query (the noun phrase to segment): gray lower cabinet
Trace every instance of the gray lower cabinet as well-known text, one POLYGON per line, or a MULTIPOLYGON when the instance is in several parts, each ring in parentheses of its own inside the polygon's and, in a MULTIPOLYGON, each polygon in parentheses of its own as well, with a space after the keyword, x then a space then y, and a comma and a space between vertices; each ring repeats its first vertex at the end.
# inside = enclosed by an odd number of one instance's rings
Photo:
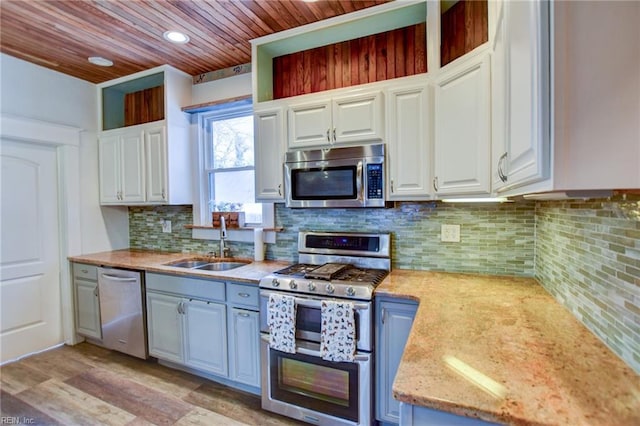
POLYGON ((376 351, 377 358, 376 369, 376 419, 381 422, 399 424, 400 403, 392 397, 392 386, 417 309, 417 303, 398 299, 376 298, 376 322, 377 326, 376 351))
POLYGON ((257 393, 260 386, 260 369, 258 295, 258 285, 232 283, 180 276, 146 273, 148 339, 150 355, 220 377, 226 383, 257 393))
POLYGON ((228 375, 227 349, 227 327, 224 282, 158 274, 146 273, 147 301, 147 315, 149 354, 163 360, 171 361, 209 373, 225 377, 228 375))
POLYGON ((259 308, 259 290, 257 286, 232 283, 227 283, 227 290, 229 313, 229 330, 228 334, 229 352, 229 378, 234 381, 258 388, 260 387, 260 357, 259 308))
POLYGON ((98 339, 102 339, 98 285, 97 266, 78 263, 72 263, 72 270, 75 295, 75 324, 77 333, 84 336, 98 339))

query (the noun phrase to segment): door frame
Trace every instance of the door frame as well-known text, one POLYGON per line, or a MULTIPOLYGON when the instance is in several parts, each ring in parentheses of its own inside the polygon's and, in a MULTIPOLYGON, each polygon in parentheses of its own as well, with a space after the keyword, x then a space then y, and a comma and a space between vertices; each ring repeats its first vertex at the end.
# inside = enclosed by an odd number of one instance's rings
POLYGON ((4 139, 56 147, 57 166, 59 254, 61 308, 63 337, 66 344, 75 344, 82 340, 75 334, 74 315, 74 294, 72 289, 69 256, 81 254, 81 250, 80 207, 80 142, 83 129, 39 120, 4 114, 0 114, 0 137, 4 139))

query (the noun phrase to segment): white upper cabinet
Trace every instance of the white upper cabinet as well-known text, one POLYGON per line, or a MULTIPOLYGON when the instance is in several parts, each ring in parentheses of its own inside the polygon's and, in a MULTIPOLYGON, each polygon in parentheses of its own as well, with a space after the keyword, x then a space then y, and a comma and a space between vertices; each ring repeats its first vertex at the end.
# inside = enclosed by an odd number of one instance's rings
POLYGON ((369 92, 331 98, 321 97, 316 100, 291 105, 288 109, 288 147, 291 149, 338 144, 347 144, 355 142, 378 142, 384 138, 384 108, 382 91, 369 92))
POLYGON ((98 85, 99 111, 99 120, 102 130, 99 134, 100 194, 101 204, 135 205, 140 204, 190 204, 192 200, 192 154, 189 139, 189 119, 187 114, 181 111, 181 106, 189 104, 192 81, 191 77, 169 66, 163 66, 129 76, 103 83, 98 85))
POLYGON ((433 186, 437 195, 485 195, 490 193, 490 63, 488 54, 484 53, 469 58, 439 75, 435 88, 435 110, 434 171, 433 186))
POLYGON ((433 89, 422 76, 411 84, 394 85, 386 90, 387 112, 387 140, 389 172, 388 200, 410 200, 430 198, 432 194, 431 178, 433 161, 432 157, 431 130, 431 102, 433 89))
POLYGON ((284 201, 283 165, 284 157, 284 123, 282 106, 263 110, 254 110, 255 176, 256 202, 279 202, 284 201))
POLYGON ((549 177, 550 156, 549 101, 550 94, 549 77, 549 29, 548 2, 505 2, 498 17, 494 42, 492 80, 494 115, 494 143, 493 147, 494 189, 499 191, 538 181, 549 177))

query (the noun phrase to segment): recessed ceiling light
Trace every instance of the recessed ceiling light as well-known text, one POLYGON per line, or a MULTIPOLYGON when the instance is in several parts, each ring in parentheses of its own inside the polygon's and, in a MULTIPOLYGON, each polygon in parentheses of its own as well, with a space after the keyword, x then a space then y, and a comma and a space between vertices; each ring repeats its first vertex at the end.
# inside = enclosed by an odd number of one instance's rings
POLYGON ((163 37, 167 40, 173 43, 179 44, 183 44, 187 43, 190 39, 187 35, 181 32, 171 30, 173 31, 168 31, 164 32, 163 37))
POLYGON ((96 56, 94 57, 89 57, 88 60, 91 63, 99 66, 108 67, 113 66, 113 61, 107 59, 102 57, 96 56))

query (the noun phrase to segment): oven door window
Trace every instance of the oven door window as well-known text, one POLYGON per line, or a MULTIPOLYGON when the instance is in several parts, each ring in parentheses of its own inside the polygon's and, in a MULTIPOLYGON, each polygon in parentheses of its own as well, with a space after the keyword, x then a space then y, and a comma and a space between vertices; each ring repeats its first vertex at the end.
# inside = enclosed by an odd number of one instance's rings
POLYGON ((358 402, 358 363, 337 362, 324 361, 320 358, 302 354, 291 354, 278 351, 270 350, 270 387, 272 398, 298 406, 357 422, 359 409, 358 402))
POLYGON ((357 199, 357 166, 341 166, 339 167, 316 168, 302 169, 294 169, 291 171, 292 189, 292 200, 320 200, 343 199, 357 199))

